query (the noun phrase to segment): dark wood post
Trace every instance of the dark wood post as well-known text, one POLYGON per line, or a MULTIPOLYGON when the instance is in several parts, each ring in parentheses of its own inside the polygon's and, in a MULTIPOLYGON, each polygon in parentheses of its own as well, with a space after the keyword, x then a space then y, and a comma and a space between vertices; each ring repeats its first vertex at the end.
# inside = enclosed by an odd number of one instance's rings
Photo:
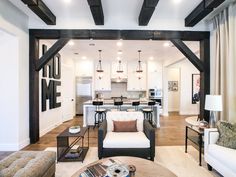
POLYGON ((206 94, 210 94, 210 42, 209 37, 208 39, 204 39, 200 41, 200 60, 203 61, 204 65, 204 72, 201 72, 200 75, 201 80, 200 83, 200 118, 203 119, 203 118, 207 121, 209 121, 209 111, 207 111, 204 109, 205 103, 205 96, 206 94))
POLYGON ((40 72, 36 71, 36 62, 39 58, 39 39, 37 39, 34 35, 30 34, 29 37, 29 83, 29 113, 30 139, 30 143, 36 143, 39 139, 39 73, 40 72))

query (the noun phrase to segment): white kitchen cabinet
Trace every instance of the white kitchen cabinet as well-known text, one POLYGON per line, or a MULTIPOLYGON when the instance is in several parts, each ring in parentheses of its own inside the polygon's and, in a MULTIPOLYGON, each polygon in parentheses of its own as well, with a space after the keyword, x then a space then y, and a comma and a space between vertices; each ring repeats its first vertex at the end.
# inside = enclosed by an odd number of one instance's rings
MULTIPOLYGON (((102 78, 99 78, 99 76, 97 72, 96 71, 96 66, 95 64, 94 79, 94 90, 97 91, 111 91, 111 67, 110 63, 106 62, 102 62, 102 69, 104 70, 102 78)), ((94 63, 97 64, 97 63, 98 62, 94 63)))
POLYGON ((158 61, 148 61, 148 71, 147 73, 148 89, 155 89, 153 88, 161 89, 163 88, 162 84, 163 78, 163 71, 162 62, 158 61))
POLYGON ((139 62, 129 62, 128 65, 128 75, 127 90, 130 91, 146 91, 147 87, 146 81, 147 83, 146 77, 147 79, 146 65, 143 61, 142 63, 142 67, 143 71, 141 79, 138 78, 137 75, 136 71, 138 63, 139 62))
POLYGON ((123 73, 122 74, 118 73, 117 72, 118 67, 119 65, 118 61, 114 61, 112 62, 111 73, 111 78, 116 78, 120 77, 123 78, 127 78, 127 62, 123 62, 122 60, 121 64, 123 69, 123 73))
POLYGON ((93 61, 87 60, 80 60, 76 62, 76 76, 81 77, 92 77, 94 72, 94 65, 93 61))

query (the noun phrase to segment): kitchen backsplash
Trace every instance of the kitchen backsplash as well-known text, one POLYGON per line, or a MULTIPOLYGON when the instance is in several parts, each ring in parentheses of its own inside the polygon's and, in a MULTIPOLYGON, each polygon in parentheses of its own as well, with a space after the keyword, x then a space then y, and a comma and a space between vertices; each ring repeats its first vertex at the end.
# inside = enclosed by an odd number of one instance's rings
POLYGON ((97 93, 101 93, 104 99, 108 98, 106 99, 113 97, 120 97, 122 95, 123 97, 132 98, 141 98, 146 97, 146 92, 140 91, 127 91, 127 83, 123 83, 124 82, 120 83, 112 83, 111 86, 111 91, 106 91, 102 92, 104 91, 95 92, 95 96, 97 93))

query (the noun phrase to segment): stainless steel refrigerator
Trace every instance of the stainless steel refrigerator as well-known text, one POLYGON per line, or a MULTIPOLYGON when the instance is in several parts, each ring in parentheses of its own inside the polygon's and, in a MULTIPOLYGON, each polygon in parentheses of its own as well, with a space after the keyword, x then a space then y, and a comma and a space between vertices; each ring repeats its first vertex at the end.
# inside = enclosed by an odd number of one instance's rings
POLYGON ((92 77, 76 77, 76 114, 78 115, 82 115, 83 113, 83 103, 87 101, 92 99, 92 77))

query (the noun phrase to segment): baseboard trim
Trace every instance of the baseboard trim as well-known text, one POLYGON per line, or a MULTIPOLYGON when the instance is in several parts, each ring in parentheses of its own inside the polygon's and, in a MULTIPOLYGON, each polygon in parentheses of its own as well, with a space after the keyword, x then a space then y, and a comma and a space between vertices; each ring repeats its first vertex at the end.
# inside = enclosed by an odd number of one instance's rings
POLYGON ((200 113, 194 112, 179 112, 179 115, 198 115, 200 113))
POLYGON ((16 151, 21 150, 19 148, 19 144, 0 144, 0 151, 16 151))
POLYGON ((25 140, 21 142, 20 141, 19 148, 20 149, 22 149, 30 144, 30 139, 29 138, 25 140))
POLYGON ((42 137, 44 135, 58 126, 62 124, 62 121, 60 121, 50 126, 45 129, 40 131, 40 137, 42 137))

